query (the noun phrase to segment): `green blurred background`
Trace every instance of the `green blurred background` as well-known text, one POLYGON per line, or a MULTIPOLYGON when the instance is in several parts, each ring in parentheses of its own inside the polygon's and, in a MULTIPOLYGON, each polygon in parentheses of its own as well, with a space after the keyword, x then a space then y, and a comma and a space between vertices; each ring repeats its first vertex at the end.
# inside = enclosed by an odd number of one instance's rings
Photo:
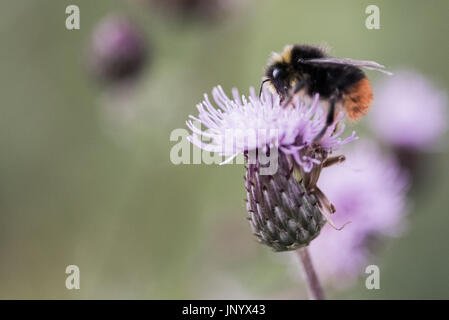
MULTIPOLYGON (((329 43, 334 55, 379 61, 391 67, 409 67, 427 75, 445 89, 449 89, 448 1, 255 1, 245 1, 236 9, 217 20, 185 19, 181 21, 160 14, 142 1, 5 0, 0 3, 0 81, 1 95, 0 142, 0 298, 124 299, 247 298, 306 298, 304 287, 287 254, 277 254, 256 243, 246 219, 244 203, 243 166, 173 165, 169 159, 171 130, 184 127, 188 115, 196 112, 195 106, 214 85, 221 84, 227 92, 234 86, 246 93, 248 86, 257 86, 269 54, 289 43, 329 43), (112 93, 92 79, 86 69, 85 52, 94 26, 109 13, 124 13, 143 29, 152 46, 151 61, 134 87, 121 94, 112 93), (77 3, 81 12, 81 30, 69 31, 65 28, 65 7, 77 3), (365 7, 373 3, 380 7, 381 30, 365 29, 365 7), (65 268, 71 264, 79 266, 81 273, 81 290, 67 290, 65 268)), ((449 192, 448 153, 428 155, 432 162, 426 185, 412 189, 413 208, 406 235, 391 241, 373 262, 381 267, 381 290, 365 290, 363 276, 356 287, 341 291, 328 290, 331 298, 373 298, 449 298, 448 216, 449 192)), ((384 75, 369 73, 374 82, 384 75)), ((354 128, 363 132, 364 120, 354 128)))

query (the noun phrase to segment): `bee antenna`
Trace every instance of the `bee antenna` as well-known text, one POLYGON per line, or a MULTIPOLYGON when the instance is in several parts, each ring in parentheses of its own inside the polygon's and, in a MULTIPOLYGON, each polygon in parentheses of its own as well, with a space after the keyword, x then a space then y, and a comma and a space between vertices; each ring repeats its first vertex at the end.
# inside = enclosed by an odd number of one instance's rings
POLYGON ((261 82, 259 92, 259 99, 260 99, 262 92, 263 86, 265 82, 269 81, 269 79, 265 79, 261 82))

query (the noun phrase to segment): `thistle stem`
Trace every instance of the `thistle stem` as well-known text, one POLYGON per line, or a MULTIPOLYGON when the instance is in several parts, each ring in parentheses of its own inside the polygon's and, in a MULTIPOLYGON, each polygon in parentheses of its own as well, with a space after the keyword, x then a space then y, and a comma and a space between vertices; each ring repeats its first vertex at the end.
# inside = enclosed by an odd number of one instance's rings
POLYGON ((300 261, 302 265, 303 274, 307 285, 309 297, 310 300, 324 300, 325 298, 323 290, 312 263, 312 261, 308 251, 308 247, 303 247, 296 251, 298 255, 300 261))

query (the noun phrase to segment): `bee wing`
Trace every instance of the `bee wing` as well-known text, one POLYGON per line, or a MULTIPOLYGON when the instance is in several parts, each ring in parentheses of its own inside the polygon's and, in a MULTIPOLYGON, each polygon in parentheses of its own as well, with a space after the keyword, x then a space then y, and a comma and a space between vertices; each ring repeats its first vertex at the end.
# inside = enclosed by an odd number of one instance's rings
POLYGON ((328 63, 339 64, 350 65, 371 70, 379 71, 388 75, 393 75, 393 73, 386 70, 384 66, 374 61, 358 60, 347 58, 317 58, 315 59, 310 59, 303 61, 306 63, 328 63))

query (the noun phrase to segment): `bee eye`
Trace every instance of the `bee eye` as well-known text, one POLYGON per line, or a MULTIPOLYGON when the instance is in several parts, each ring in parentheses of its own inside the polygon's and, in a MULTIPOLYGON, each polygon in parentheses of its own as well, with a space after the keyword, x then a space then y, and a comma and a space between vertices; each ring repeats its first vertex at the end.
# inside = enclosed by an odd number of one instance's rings
POLYGON ((284 72, 282 69, 278 68, 274 68, 272 74, 273 78, 276 79, 281 78, 283 76, 284 72))

